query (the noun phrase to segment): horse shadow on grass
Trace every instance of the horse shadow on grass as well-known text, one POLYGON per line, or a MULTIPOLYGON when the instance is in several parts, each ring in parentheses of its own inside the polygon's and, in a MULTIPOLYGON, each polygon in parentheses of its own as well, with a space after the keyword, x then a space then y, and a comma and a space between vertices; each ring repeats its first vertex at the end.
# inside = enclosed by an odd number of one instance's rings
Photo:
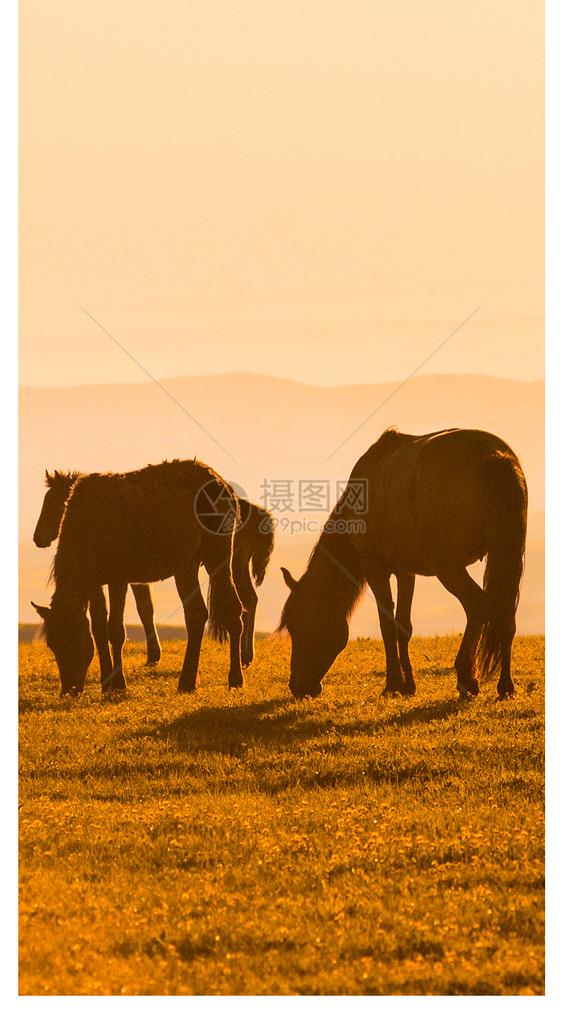
MULTIPOLYGON (((180 752, 192 753, 201 751, 229 756, 245 756, 251 747, 258 746, 281 751, 298 743, 303 744, 329 739, 343 743, 345 737, 371 735, 375 744, 377 735, 389 730, 442 721, 467 710, 472 704, 459 698, 444 700, 436 703, 405 706, 403 710, 389 709, 383 704, 384 711, 361 717, 347 718, 328 717, 312 703, 298 703, 280 696, 274 696, 262 701, 234 706, 201 706, 170 721, 158 721, 144 726, 127 737, 140 740, 153 739, 172 744, 180 752)), ((343 700, 342 707, 349 704, 349 700, 343 700)))
POLYGON ((427 704, 414 704, 410 701, 373 701, 371 711, 350 715, 350 697, 341 699, 341 718, 331 702, 329 715, 321 702, 294 702, 281 688, 262 700, 245 703, 243 694, 234 693, 227 703, 214 704, 191 702, 191 709, 172 719, 155 720, 146 718, 139 727, 119 730, 116 760, 102 753, 85 756, 80 767, 80 778, 109 779, 109 786, 94 790, 104 799, 122 792, 123 778, 135 784, 140 777, 144 794, 152 783, 159 795, 180 796, 200 791, 202 783, 210 793, 225 793, 242 790, 273 795, 296 789, 324 789, 361 784, 397 785, 414 781, 430 783, 436 776, 447 778, 451 776, 449 761, 425 755, 390 763, 388 751, 376 749, 402 728, 440 724, 471 707, 473 703, 451 698, 427 704))
POLYGON ((430 783, 437 777, 446 779, 452 776, 447 758, 421 756, 389 763, 388 751, 377 751, 377 744, 398 728, 444 722, 471 706, 470 702, 452 700, 364 717, 339 720, 314 712, 314 706, 298 704, 273 696, 267 700, 241 707, 203 706, 174 719, 147 725, 126 738, 138 740, 137 771, 144 770, 143 745, 148 739, 165 746, 165 756, 154 765, 154 758, 145 766, 150 777, 166 782, 168 795, 182 795, 200 787, 202 772, 206 773, 208 791, 223 793, 243 789, 272 796, 296 789, 324 789, 361 784, 398 785, 411 782, 430 783), (361 741, 354 746, 355 737, 361 741))

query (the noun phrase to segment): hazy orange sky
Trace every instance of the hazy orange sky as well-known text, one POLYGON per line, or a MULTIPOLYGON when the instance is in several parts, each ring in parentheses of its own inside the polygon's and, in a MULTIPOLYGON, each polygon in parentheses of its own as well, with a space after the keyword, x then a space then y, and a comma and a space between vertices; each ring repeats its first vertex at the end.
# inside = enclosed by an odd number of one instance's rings
POLYGON ((145 379, 141 372, 79 308, 79 302, 155 377, 249 369, 322 385, 403 379, 484 300, 488 302, 422 370, 428 373, 486 373, 527 380, 543 376, 543 16, 537 0, 235 0, 96 0, 20 0, 20 381, 46 386, 145 379))

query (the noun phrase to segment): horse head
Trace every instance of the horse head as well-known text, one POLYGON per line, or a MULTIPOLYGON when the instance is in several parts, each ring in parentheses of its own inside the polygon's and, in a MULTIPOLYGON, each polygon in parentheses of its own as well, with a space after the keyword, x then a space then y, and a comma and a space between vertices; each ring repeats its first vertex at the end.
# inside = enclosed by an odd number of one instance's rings
POLYGON ((31 603, 43 621, 41 632, 54 655, 59 671, 61 682, 61 697, 67 694, 76 695, 83 691, 87 671, 94 655, 94 646, 85 606, 70 602, 53 605, 49 607, 31 603))
POLYGON ((34 544, 40 548, 48 548, 58 536, 66 502, 79 473, 75 472, 60 473, 56 469, 52 475, 46 469, 45 476, 45 481, 47 488, 42 508, 33 536, 34 544))
POLYGON ((279 629, 285 629, 290 633, 292 645, 289 688, 296 698, 316 697, 322 692, 322 680, 339 654, 346 646, 349 636, 349 627, 345 613, 340 610, 334 611, 322 593, 322 589, 314 588, 303 578, 298 582, 286 568, 281 568, 285 582, 290 590, 281 618, 279 629))

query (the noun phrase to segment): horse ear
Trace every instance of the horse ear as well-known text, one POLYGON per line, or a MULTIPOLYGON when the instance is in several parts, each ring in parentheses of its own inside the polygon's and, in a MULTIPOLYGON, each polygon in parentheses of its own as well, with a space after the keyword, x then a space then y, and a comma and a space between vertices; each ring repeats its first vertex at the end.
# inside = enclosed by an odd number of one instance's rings
POLYGON ((294 579, 289 570, 282 566, 281 569, 285 583, 291 591, 294 590, 298 582, 294 579))
POLYGON ((50 612, 50 608, 45 606, 41 606, 31 601, 31 604, 44 622, 46 620, 50 612))

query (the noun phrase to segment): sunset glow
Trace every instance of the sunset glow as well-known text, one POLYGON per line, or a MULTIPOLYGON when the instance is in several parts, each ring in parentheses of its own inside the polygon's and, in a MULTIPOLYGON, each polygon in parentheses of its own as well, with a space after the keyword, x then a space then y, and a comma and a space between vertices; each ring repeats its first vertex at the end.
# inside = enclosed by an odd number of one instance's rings
POLYGON ((427 368, 429 373, 482 373, 532 381, 543 377, 543 28, 540 5, 499 2, 335 2, 176 2, 100 1, 92 10, 68 0, 26 0, 20 7, 21 201, 20 265, 21 382, 41 386, 142 380, 138 367, 78 308, 84 307, 157 378, 247 370, 319 384, 400 381, 485 299, 485 306, 427 368))

